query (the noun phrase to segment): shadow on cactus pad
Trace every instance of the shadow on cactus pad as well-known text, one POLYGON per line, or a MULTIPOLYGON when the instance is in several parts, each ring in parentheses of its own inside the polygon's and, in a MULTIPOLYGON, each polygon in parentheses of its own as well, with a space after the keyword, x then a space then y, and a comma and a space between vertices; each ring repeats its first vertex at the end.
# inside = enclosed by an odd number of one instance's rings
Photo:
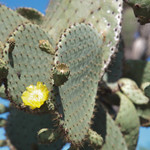
POLYGON ((10 114, 7 121, 7 124, 5 128, 6 129, 7 143, 10 148, 13 147, 20 150, 48 150, 46 149, 55 150, 60 150, 63 146, 65 143, 60 139, 59 139, 52 143, 48 145, 38 144, 37 139, 37 132, 42 128, 52 128, 54 129, 52 121, 52 119, 49 114, 45 115, 39 115, 29 114, 21 111, 14 108, 11 108, 10 114))

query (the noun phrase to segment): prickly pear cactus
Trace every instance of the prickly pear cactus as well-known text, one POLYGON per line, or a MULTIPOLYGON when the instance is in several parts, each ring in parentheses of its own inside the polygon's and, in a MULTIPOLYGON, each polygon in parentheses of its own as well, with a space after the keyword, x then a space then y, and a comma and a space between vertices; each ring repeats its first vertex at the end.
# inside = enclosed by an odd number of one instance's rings
POLYGON ((16 9, 17 13, 18 13, 24 17, 29 20, 33 23, 40 24, 38 25, 42 24, 42 23, 44 20, 44 15, 35 9, 31 8, 21 7, 16 9))
POLYGON ((59 91, 62 105, 63 109, 62 118, 64 128, 68 129, 68 134, 66 138, 73 143, 79 143, 84 140, 87 134, 90 127, 90 123, 93 113, 95 104, 95 100, 97 89, 98 82, 101 71, 101 58, 102 48, 103 40, 102 42, 103 37, 98 34, 98 32, 89 25, 83 24, 78 24, 71 27, 65 33, 60 40, 58 46, 58 50, 56 54, 59 57, 56 57, 56 63, 64 63, 68 65, 70 69, 70 75, 67 82, 60 86, 59 91))
POLYGON ((119 92, 116 94, 118 94, 121 100, 120 108, 115 121, 116 121, 116 122, 119 126, 120 127, 122 132, 124 136, 129 149, 132 150, 134 150, 136 146, 137 143, 139 130, 140 124, 137 112, 136 113, 136 109, 132 102, 124 95, 119 92), (133 113, 132 114, 132 115, 129 114, 133 113))
POLYGON ((7 144, 8 146, 12 146, 16 149, 29 150, 37 149, 42 150, 53 149, 60 150, 63 146, 64 144, 61 139, 55 140, 57 141, 50 145, 43 145, 39 143, 38 142, 37 137, 37 133, 39 129, 46 127, 54 129, 51 116, 47 114, 45 115, 38 115, 28 114, 19 110, 17 110, 14 108, 13 108, 10 110, 10 114, 8 118, 8 122, 6 125, 5 130, 6 128, 7 144))
POLYGON ((139 89, 135 82, 131 80, 126 78, 123 78, 119 80, 118 83, 120 88, 126 96, 128 96, 131 101, 136 104, 148 104, 149 100, 149 98, 145 96, 141 89, 139 89))
POLYGON ((150 14, 149 16, 150 12, 150 1, 148 0, 124 0, 125 2, 133 8, 134 12, 136 17, 138 17, 138 21, 143 25, 143 24, 148 23, 150 22, 150 14))
MULTIPOLYGON (((103 46, 103 50, 106 52, 102 54, 101 59, 103 60, 101 65, 104 70, 110 62, 111 60, 111 56, 117 51, 116 46, 118 42, 120 37, 119 35, 121 30, 122 12, 122 7, 123 3, 122 0, 114 0, 110 1, 110 0, 103 1, 103 0, 98 1, 88 0, 85 1, 81 0, 67 0, 69 1, 61 0, 63 1, 57 0, 51 0, 49 4, 45 18, 45 23, 44 21, 43 26, 53 38, 57 43, 59 41, 59 37, 63 34, 64 30, 75 23, 84 23, 88 24, 89 23, 93 25, 101 35, 103 35, 105 43, 103 46), (55 11, 58 10, 60 11, 55 11)), ((103 75, 102 73, 101 76, 103 75)))
POLYGON ((14 39, 15 43, 13 48, 14 49, 10 50, 10 43, 8 42, 5 47, 4 51, 6 55, 5 58, 7 61, 8 72, 7 81, 8 86, 7 90, 8 96, 17 106, 21 108, 24 107, 21 98, 22 93, 23 93, 30 84, 35 84, 39 81, 44 83, 48 83, 47 86, 50 92, 52 89, 52 75, 53 61, 54 57, 41 49, 40 46, 40 40, 48 40, 52 45, 52 41, 45 32, 38 27, 38 26, 27 23, 28 24, 21 25, 17 28, 9 38, 8 40, 10 39, 14 39))
MULTIPOLYGON (((118 150, 126 150, 128 149, 124 138, 120 131, 120 130, 116 124, 115 123, 111 116, 109 115, 100 102, 99 99, 98 99, 96 107, 95 117, 92 119, 93 123, 92 122, 91 128, 103 137, 103 141, 104 141, 102 146, 101 146, 100 150, 118 150), (117 141, 119 142, 116 142, 117 141)), ((86 143, 83 149, 84 150, 96 150, 90 146, 86 143)))
POLYGON ((8 37, 11 33, 18 25, 23 23, 28 22, 25 18, 22 17, 18 14, 5 6, 0 4, 0 75, 1 73, 0 79, 0 83, 6 78, 7 74, 7 69, 5 65, 5 60, 3 60, 3 51, 5 43, 8 37))
POLYGON ((17 26, 23 23, 28 22, 27 19, 24 18, 14 11, 13 11, 5 6, 0 4, 0 41, 2 42, 6 42, 6 41, 8 37, 13 31, 17 26))
MULTIPOLYGON (((120 41, 119 53, 115 58, 115 54, 118 50, 121 28, 123 0, 103 0, 97 1, 89 0, 85 1, 81 0, 51 0, 48 6, 45 17, 36 10, 31 8, 19 8, 14 11, 0 4, 0 96, 5 97, 5 93, 15 107, 9 107, 10 115, 7 121, 0 118, 0 125, 6 128, 7 141, 0 141, 1 146, 7 145, 12 149, 35 149, 45 149, 60 150, 66 142, 71 142, 71 149, 80 150, 84 149, 89 150, 101 149, 102 150, 130 150, 135 149, 138 137, 139 127, 139 117, 149 121, 149 87, 147 86, 141 89, 143 83, 149 82, 149 64, 144 62, 126 62, 123 67, 123 45, 120 41), (113 57, 114 63, 109 68, 112 72, 106 73, 106 70, 113 57), (142 65, 138 65, 140 73, 135 75, 134 67, 137 63, 142 65), (109 75, 107 79, 103 78, 104 73, 109 75), (122 76, 131 79, 120 79, 122 76), (119 112, 113 106, 114 104, 118 108, 119 112), (135 76, 134 81, 130 80, 135 76), (113 82, 113 86, 108 82, 113 82), (22 109, 29 112, 23 112, 22 109), (132 116, 128 117, 132 112, 132 116), (22 110, 15 110, 18 108, 22 110), (135 121, 130 123, 133 119, 135 121)), ((9 110, 1 105, 0 105, 0 114, 9 110)), ((145 23, 148 18, 147 16, 141 21, 145 23)))
POLYGON ((133 80, 137 83, 139 87, 143 84, 141 83, 149 82, 150 80, 150 75, 149 77, 150 71, 150 62, 148 62, 141 60, 129 60, 125 62, 123 72, 123 76, 129 78, 133 80))

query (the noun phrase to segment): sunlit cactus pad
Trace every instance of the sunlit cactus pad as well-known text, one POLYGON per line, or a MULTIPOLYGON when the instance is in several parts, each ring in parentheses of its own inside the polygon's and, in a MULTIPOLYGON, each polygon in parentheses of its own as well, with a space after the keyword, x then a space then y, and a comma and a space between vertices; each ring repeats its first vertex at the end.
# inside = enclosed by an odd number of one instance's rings
POLYGON ((82 24, 76 24, 78 25, 71 26, 62 36, 58 45, 58 50, 56 54, 56 63, 64 63, 68 65, 70 70, 70 75, 67 82, 64 83, 59 89, 61 100, 63 111, 63 116, 64 128, 68 130, 68 134, 65 138, 69 141, 75 144, 80 144, 82 140, 84 140, 90 126, 90 122, 93 114, 95 104, 95 100, 100 72, 101 74, 101 59, 102 49, 101 49, 103 37, 94 29, 90 25, 82 24))
POLYGON ((36 85, 38 81, 43 82, 47 87, 50 92, 52 88, 52 77, 53 59, 54 55, 51 55, 41 50, 39 46, 39 41, 42 40, 48 40, 52 45, 52 41, 46 33, 37 26, 29 23, 20 26, 16 29, 9 39, 14 39, 15 43, 14 49, 10 53, 9 42, 6 46, 5 51, 7 53, 8 61, 8 78, 7 76, 8 84, 7 90, 8 92, 8 96, 17 106, 21 106, 22 102, 21 97, 22 94, 26 89, 29 85, 36 85))
POLYGON ((111 59, 111 57, 114 53, 116 50, 116 45, 118 42, 121 29, 122 9, 122 5, 123 1, 121 0, 100 0, 96 1, 90 0, 67 0, 69 1, 64 0, 60 1, 61 0, 51 0, 49 4, 47 12, 45 17, 45 21, 43 24, 43 26, 54 39, 57 43, 59 40, 59 38, 62 33, 63 35, 64 30, 75 23, 91 23, 96 28, 99 33, 103 34, 105 42, 105 45, 103 46, 103 50, 105 50, 105 53, 102 53, 101 57, 102 61, 102 65, 105 69, 109 63, 111 59), (109 57, 109 61, 107 61, 108 59, 109 57))
MULTIPOLYGON (((49 0, 48 6, 45 16, 33 8, 18 8, 12 10, 0 4, 0 97, 9 99, 11 103, 9 107, 5 107, 4 105, 0 105, 0 114, 10 111, 10 116, 6 119, 0 118, 0 127, 4 127, 6 131, 6 140, 0 140, 0 147, 9 146, 10 150, 61 150, 65 143, 71 143, 71 150, 135 150, 136 148, 140 126, 150 126, 150 104, 149 100, 150 96, 150 62, 139 60, 128 60, 124 59, 124 43, 121 35, 122 19, 122 10, 127 8, 125 4, 123 8, 123 1, 126 1, 134 10, 142 25, 150 21, 150 4, 149 0, 65 0, 49 0)), ((131 27, 127 21, 123 22, 131 27)))
POLYGON ((18 14, 18 13, 10 9, 5 6, 0 4, 0 41, 5 42, 7 41, 5 40, 9 37, 7 36, 10 35, 17 26, 25 22, 27 22, 29 21, 18 14))
POLYGON ((149 98, 145 96, 142 90, 138 88, 137 84, 133 80, 126 78, 121 78, 118 82, 118 84, 122 92, 134 103, 140 105, 144 104, 148 104, 149 100, 149 98))

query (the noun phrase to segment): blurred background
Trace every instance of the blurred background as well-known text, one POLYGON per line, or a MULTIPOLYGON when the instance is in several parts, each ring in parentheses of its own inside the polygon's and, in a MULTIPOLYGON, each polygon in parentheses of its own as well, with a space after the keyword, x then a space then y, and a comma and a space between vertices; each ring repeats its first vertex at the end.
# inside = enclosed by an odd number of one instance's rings
MULTIPOLYGON (((124 9, 123 16, 124 14, 123 21, 122 36, 124 40, 125 50, 124 48, 125 59, 141 59, 145 60, 150 61, 150 24, 145 24, 147 25, 142 26, 138 23, 131 8, 130 8, 125 5, 124 4, 124 9)), ((15 9, 18 7, 30 7, 34 8, 38 10, 44 14, 49 1, 50 0, 4 0, 0 0, 0 3, 5 5, 10 8, 15 9)), ((148 127, 141 127, 140 130, 139 138, 138 143, 136 150, 150 150, 150 128, 148 127)), ((5 139, 5 132, 4 128, 0 128, 0 140, 5 139)), ((10 102, 4 99, 0 98, 0 103, 1 103, 8 107, 10 102)), ((0 115, 0 118, 7 119, 7 117, 9 114, 10 113, 5 113, 0 115)), ((68 143, 63 149, 63 150, 67 150, 68 149, 70 145, 68 143)), ((9 148, 7 147, 2 147, 0 150, 9 150, 9 148)))

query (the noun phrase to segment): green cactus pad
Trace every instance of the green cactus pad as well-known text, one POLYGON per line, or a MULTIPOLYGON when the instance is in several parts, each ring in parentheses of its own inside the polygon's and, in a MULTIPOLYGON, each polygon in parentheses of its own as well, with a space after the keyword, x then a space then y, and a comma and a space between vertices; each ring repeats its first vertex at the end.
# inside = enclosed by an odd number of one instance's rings
POLYGON ((142 82, 141 89, 144 91, 145 88, 149 86, 150 86, 150 82, 144 82, 143 84, 142 82))
POLYGON ((148 105, 143 105, 139 106, 141 105, 136 106, 137 111, 139 116, 147 120, 150 120, 150 104, 146 104, 148 105))
POLYGON ((104 136, 104 134, 106 134, 105 137, 103 137, 104 141, 104 143, 101 149, 102 150, 115 150, 113 149, 118 150, 127 150, 126 142, 125 141, 120 131, 120 130, 113 120, 109 114, 101 113, 98 119, 99 119, 99 122, 97 126, 99 129, 100 127, 101 133, 102 131, 101 135, 104 136), (99 125, 101 126, 98 126, 99 125))
POLYGON ((105 44, 102 49, 106 52, 102 54, 101 60, 102 58, 103 60, 101 64, 105 70, 111 59, 111 56, 115 53, 116 49, 116 44, 118 43, 120 35, 122 14, 121 15, 122 9, 122 0, 112 0, 98 1, 88 0, 84 1, 78 0, 67 0, 69 1, 64 0, 60 1, 61 0, 57 0, 55 1, 51 1, 49 4, 45 18, 45 22, 44 22, 43 26, 54 39, 54 41, 58 42, 60 37, 62 33, 63 34, 64 30, 75 23, 89 23, 93 25, 97 30, 104 38, 105 44), (58 10, 60 11, 55 11, 58 10))
POLYGON ((52 119, 49 114, 47 115, 41 114, 43 115, 37 115, 29 114, 19 110, 17 110, 14 108, 12 108, 9 115, 6 128, 5 127, 6 131, 7 140, 11 141, 10 142, 10 147, 14 146, 16 149, 21 150, 33 150, 34 148, 40 150, 60 150, 63 146, 64 144, 60 138, 57 139, 56 142, 54 142, 49 145, 44 145, 38 144, 37 137, 37 133, 39 129, 43 128, 50 127, 53 129, 54 129, 52 121, 51 121, 52 119))
POLYGON ((2 57, 4 47, 4 43, 0 41, 0 60, 2 57))
POLYGON ((138 21, 143 25, 143 24, 150 23, 150 14, 149 16, 150 12, 150 1, 148 0, 123 0, 132 7, 134 11, 136 17, 138 17, 138 21))
MULTIPOLYGON (((93 119, 93 123, 91 127, 92 129, 102 136, 102 137, 104 141, 102 146, 100 150, 128 150, 125 140, 119 128, 115 123, 113 119, 111 117, 104 109, 101 105, 99 101, 97 101, 97 106, 95 116, 93 119)), ((84 150, 95 150, 95 148, 93 148, 89 145, 90 146, 85 145, 83 149, 84 150)))
POLYGON ((37 10, 32 8, 21 7, 16 9, 17 13, 18 13, 29 20, 33 23, 35 23, 39 25, 42 24, 42 23, 44 19, 44 15, 37 10))
POLYGON ((135 150, 138 138, 140 124, 138 115, 135 107, 131 101, 124 95, 119 92, 117 93, 119 96, 121 101, 120 104, 120 108, 115 121, 116 121, 116 122, 120 128, 120 129, 124 136, 129 150, 135 150))
POLYGON ((8 73, 7 66, 7 65, 4 59, 2 58, 0 58, 0 85, 6 77, 8 73))
POLYGON ((52 88, 52 72, 54 55, 51 55, 41 50, 39 46, 39 40, 48 40, 52 45, 52 41, 47 34, 36 25, 33 25, 29 23, 27 23, 19 26, 10 37, 11 38, 13 37, 15 40, 15 45, 14 49, 11 54, 9 51, 9 43, 6 44, 5 53, 7 54, 8 64, 8 77, 7 75, 8 85, 7 90, 9 99, 11 99, 17 106, 25 108, 21 105, 22 103, 21 96, 22 94, 26 89, 29 85, 36 85, 38 81, 43 82, 47 87, 50 92, 52 88))
POLYGON ((88 141, 90 145, 97 149, 98 149, 102 146, 103 142, 103 137, 102 139, 101 135, 98 134, 94 131, 90 129, 89 128, 88 135, 88 141))
POLYGON ((127 97, 134 103, 139 105, 146 104, 149 102, 149 98, 145 96, 142 90, 138 88, 137 84, 132 80, 127 78, 123 78, 119 80, 118 83, 120 88, 127 97))
POLYGON ((5 98, 6 98, 5 90, 5 86, 3 84, 1 85, 0 86, 0 97, 5 98))
POLYGON ((0 4, 0 41, 5 42, 6 42, 6 40, 8 37, 13 31, 17 26, 25 22, 28 22, 28 20, 24 18, 14 11, 10 9, 5 6, 0 4))
POLYGON ((107 82, 108 83, 113 83, 117 81, 122 75, 123 65, 124 52, 123 51, 124 45, 122 39, 119 44, 119 46, 118 51, 116 55, 112 60, 107 69, 109 71, 107 72, 106 72, 103 78, 103 80, 107 82))
POLYGON ((148 86, 144 89, 144 91, 145 95, 150 98, 150 85, 148 86))
POLYGON ((133 8, 128 7, 127 9, 124 9, 123 14, 122 30, 122 35, 124 40, 125 46, 127 49, 131 49, 132 47, 133 41, 135 40, 133 35, 137 32, 138 27, 139 23, 138 24, 136 17, 135 19, 134 13, 132 9, 133 8))
POLYGON ((68 134, 66 137, 67 140, 75 144, 80 144, 84 140, 90 126, 90 122, 94 110, 96 93, 100 74, 101 72, 101 58, 102 50, 101 48, 102 44, 102 40, 96 30, 95 30, 89 25, 82 24, 78 24, 73 26, 67 30, 61 38, 59 44, 57 45, 58 49, 56 53, 56 58, 55 60, 56 64, 63 63, 69 66, 70 71, 70 75, 67 82, 64 83, 64 85, 60 86, 59 89, 63 111, 63 118, 64 126, 63 124, 64 129, 68 129, 68 134))
POLYGON ((142 83, 146 82, 150 82, 150 62, 148 62, 140 60, 129 60, 125 62, 123 73, 123 77, 126 77, 131 79, 135 81, 138 85, 140 87, 142 83))

